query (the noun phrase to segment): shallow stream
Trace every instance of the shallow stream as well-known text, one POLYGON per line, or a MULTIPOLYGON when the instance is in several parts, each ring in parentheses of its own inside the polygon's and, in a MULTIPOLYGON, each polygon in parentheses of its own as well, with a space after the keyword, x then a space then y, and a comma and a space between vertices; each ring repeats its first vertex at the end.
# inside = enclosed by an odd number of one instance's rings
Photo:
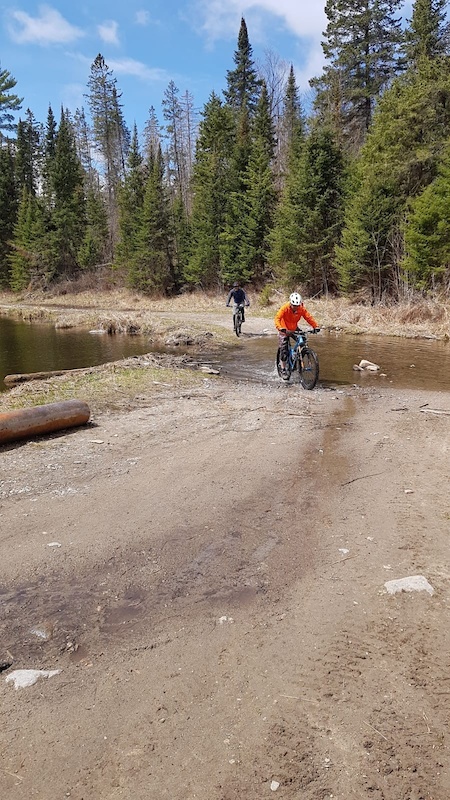
MULTIPOLYGON (((450 391, 450 342, 431 339, 407 339, 386 336, 352 335, 324 332, 310 337, 309 344, 318 353, 320 364, 319 385, 377 385, 388 384, 395 387, 450 391), (352 369, 363 358, 380 365, 379 373, 356 372, 352 369)), ((152 348, 146 336, 131 336, 123 334, 110 335, 73 329, 61 330, 45 324, 31 324, 0 317, 0 392, 6 389, 3 381, 4 375, 87 367, 149 352, 152 348)), ((223 374, 235 379, 257 381, 278 380, 275 369, 277 335, 253 335, 244 333, 235 344, 222 352, 202 356, 202 360, 212 362, 223 374)), ((163 350, 159 347, 158 352, 189 353, 189 349, 174 348, 163 350)))

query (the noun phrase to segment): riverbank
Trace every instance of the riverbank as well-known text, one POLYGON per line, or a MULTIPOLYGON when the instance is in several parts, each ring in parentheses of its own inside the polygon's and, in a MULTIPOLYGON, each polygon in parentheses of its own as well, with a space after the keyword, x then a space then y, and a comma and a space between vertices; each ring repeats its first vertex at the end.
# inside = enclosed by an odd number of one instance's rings
MULTIPOLYGON (((227 341, 231 338, 224 334, 230 327, 230 316, 224 309, 224 295, 200 292, 169 298, 152 299, 124 289, 111 291, 78 291, 54 294, 23 293, 19 295, 0 293, 0 313, 26 320, 38 320, 50 322, 59 327, 89 327, 117 332, 135 333, 140 332, 158 338, 187 323, 195 330, 208 324, 222 333, 227 341)), ((364 333, 410 337, 450 338, 450 302, 420 299, 400 304, 370 306, 352 302, 344 298, 314 299, 305 298, 305 304, 323 328, 355 334, 364 333)), ((255 320, 271 329, 276 310, 287 299, 283 292, 274 290, 268 301, 267 294, 251 296, 251 307, 247 316, 249 325, 255 320)))

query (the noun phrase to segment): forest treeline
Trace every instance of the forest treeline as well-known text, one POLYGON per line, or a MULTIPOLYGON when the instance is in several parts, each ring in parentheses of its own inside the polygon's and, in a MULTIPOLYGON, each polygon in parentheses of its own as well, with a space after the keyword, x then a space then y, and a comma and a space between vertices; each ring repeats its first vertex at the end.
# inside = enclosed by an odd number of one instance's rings
POLYGON ((100 53, 93 62, 86 89, 86 109, 61 109, 58 121, 50 105, 45 123, 36 121, 30 108, 15 122, 24 100, 15 92, 17 82, 7 69, 0 70, 0 284, 17 292, 27 287, 47 288, 61 281, 76 280, 83 274, 102 275, 106 269, 116 282, 149 294, 172 294, 191 287, 218 288, 237 280, 260 288, 275 281, 312 295, 355 294, 372 302, 411 297, 415 292, 450 294, 450 49, 445 0, 416 0, 405 27, 399 15, 403 0, 327 0, 325 9, 328 22, 322 44, 326 63, 321 76, 311 80, 312 101, 304 109, 293 68, 269 52, 264 63, 256 66, 245 20, 241 20, 233 66, 227 73, 223 97, 212 92, 202 110, 196 111, 193 97, 170 82, 162 100, 162 125, 151 106, 143 132, 126 124, 117 81, 100 53))

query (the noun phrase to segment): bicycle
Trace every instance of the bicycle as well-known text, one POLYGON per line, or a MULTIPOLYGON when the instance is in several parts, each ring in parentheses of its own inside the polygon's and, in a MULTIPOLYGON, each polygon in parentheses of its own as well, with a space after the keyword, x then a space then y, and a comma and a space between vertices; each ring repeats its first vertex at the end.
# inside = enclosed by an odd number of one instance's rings
POLYGON ((233 327, 235 334, 239 337, 241 333, 241 329, 244 315, 244 303, 237 305, 236 311, 233 315, 233 327))
POLYGON ((277 349, 276 363, 278 374, 286 381, 290 380, 292 374, 298 369, 298 379, 304 389, 311 390, 316 386, 319 375, 319 362, 317 354, 307 346, 307 335, 313 333, 317 333, 320 329, 313 329, 307 332, 299 329, 298 331, 287 333, 288 339, 288 350, 286 364, 286 374, 283 375, 281 364, 281 347, 277 349))

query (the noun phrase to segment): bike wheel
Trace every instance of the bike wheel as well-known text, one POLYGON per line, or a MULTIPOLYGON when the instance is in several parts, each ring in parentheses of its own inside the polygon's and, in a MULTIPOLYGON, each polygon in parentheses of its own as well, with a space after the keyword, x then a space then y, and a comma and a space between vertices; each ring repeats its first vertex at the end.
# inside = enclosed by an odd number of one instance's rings
POLYGON ((234 329, 235 334, 239 337, 241 332, 241 316, 239 312, 234 315, 233 319, 234 329))
POLYGON ((316 386, 319 375, 319 364, 317 354, 308 348, 302 349, 302 351, 298 366, 299 368, 299 379, 302 386, 307 390, 311 390, 316 386))
POLYGON ((288 364, 286 364, 286 370, 285 374, 283 374, 281 364, 281 352, 280 348, 278 348, 276 358, 276 365, 278 374, 284 381, 289 380, 291 373, 288 364))

